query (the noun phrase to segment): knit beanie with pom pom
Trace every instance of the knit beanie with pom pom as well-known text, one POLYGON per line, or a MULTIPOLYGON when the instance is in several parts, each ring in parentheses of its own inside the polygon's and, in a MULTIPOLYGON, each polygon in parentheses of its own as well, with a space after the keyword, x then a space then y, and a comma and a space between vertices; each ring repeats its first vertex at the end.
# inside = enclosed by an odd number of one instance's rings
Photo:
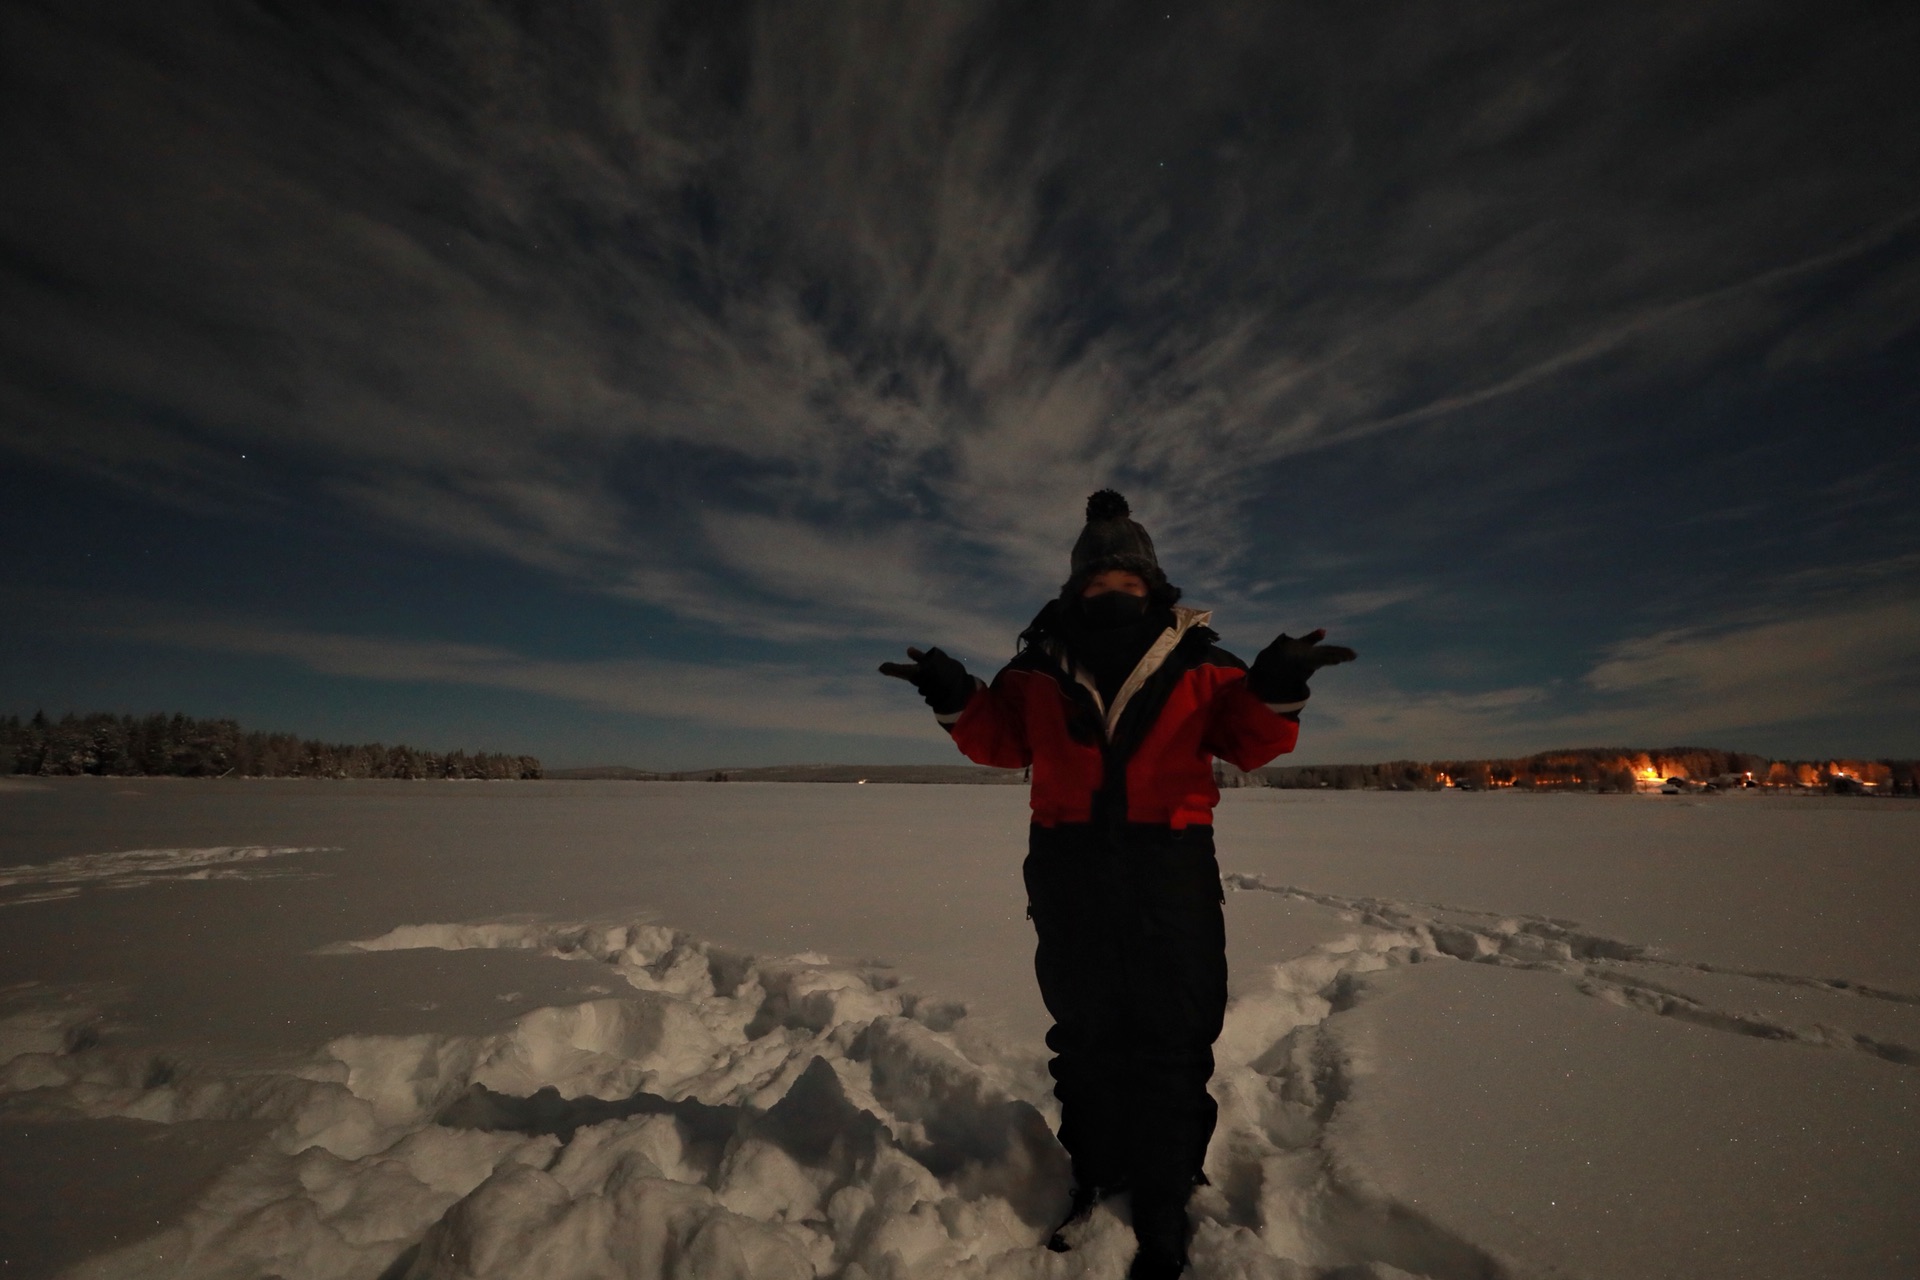
POLYGON ((1168 606, 1181 595, 1178 589, 1170 585, 1158 563, 1153 543, 1145 528, 1130 518, 1130 507, 1121 493, 1105 488, 1088 497, 1085 524, 1071 551, 1071 577, 1061 593, 1066 598, 1076 597, 1088 581, 1100 573, 1114 569, 1138 574, 1147 584, 1155 602, 1168 606))

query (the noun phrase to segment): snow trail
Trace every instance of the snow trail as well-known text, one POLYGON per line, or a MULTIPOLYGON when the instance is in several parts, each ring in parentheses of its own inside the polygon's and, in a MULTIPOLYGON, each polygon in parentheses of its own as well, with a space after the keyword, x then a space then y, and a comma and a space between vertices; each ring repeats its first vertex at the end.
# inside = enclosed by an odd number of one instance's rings
POLYGON ((1857 1002, 1851 1013, 1871 1017, 1874 1002, 1906 1006, 1920 1004, 1920 995, 1883 989, 1846 979, 1737 968, 1663 956, 1650 946, 1587 932, 1578 922, 1528 915, 1506 915, 1465 908, 1341 896, 1268 883, 1263 877, 1234 873, 1222 877, 1230 889, 1269 893, 1326 907, 1367 927, 1405 936, 1419 958, 1447 957, 1471 962, 1557 972, 1572 978, 1577 991, 1620 1007, 1684 1021, 1723 1032, 1816 1047, 1855 1050, 1901 1066, 1920 1067, 1920 1050, 1904 1042, 1824 1022, 1797 1025, 1750 1009, 1722 1008, 1639 972, 1653 970, 1741 979, 1753 983, 1807 989, 1857 1002))
POLYGON ((301 854, 337 851, 326 847, 257 846, 220 846, 200 848, 154 848, 75 856, 44 863, 0 868, 0 907, 74 897, 89 888, 130 889, 157 883, 190 880, 296 878, 304 873, 258 865, 267 860, 301 854))

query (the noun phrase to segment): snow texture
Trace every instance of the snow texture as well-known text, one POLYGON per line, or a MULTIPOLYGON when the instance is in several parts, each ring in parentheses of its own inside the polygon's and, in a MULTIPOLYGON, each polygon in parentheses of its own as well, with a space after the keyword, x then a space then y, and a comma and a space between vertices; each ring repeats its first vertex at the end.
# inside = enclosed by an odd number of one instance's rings
POLYGON ((325 847, 221 846, 216 847, 140 849, 70 857, 46 863, 0 868, 0 907, 77 896, 87 888, 130 889, 164 882, 198 880, 288 878, 301 874, 258 865, 267 860, 298 854, 329 852, 325 847))
MULTIPOLYGON (((600 965, 627 988, 620 996, 531 1011, 497 1036, 357 1036, 338 1039, 296 1073, 205 1080, 113 1056, 84 1042, 85 1010, 16 1017, 0 1028, 8 1090, 34 1092, 36 1109, 155 1120, 273 1120, 269 1142, 224 1177, 172 1231, 78 1267, 74 1276, 544 1276, 1049 1276, 1120 1266, 1129 1246, 1118 1217, 1103 1209, 1065 1258, 1036 1247, 1062 1203, 1064 1165, 1041 1108, 1018 1097, 1011 1073, 967 1058, 950 1033, 964 1014, 899 990, 884 970, 837 966, 816 955, 754 960, 655 925, 605 926, 499 923, 406 925, 346 950, 517 948, 600 965)), ((1329 1018, 1364 1004, 1364 975, 1441 960, 1566 976, 1567 990, 1627 1010, 1721 1031, 1913 1064, 1911 1051, 1837 1028, 1793 1028, 1663 994, 1614 967, 1649 963, 1644 948, 1563 922, 1373 900, 1350 901, 1236 874, 1230 887, 1329 905, 1360 928, 1270 971, 1263 988, 1235 1000, 1218 1051, 1222 1124, 1195 1207, 1198 1276, 1402 1273, 1451 1278, 1516 1274, 1499 1256, 1349 1166, 1390 1167, 1394 1138, 1417 1127, 1418 1107, 1388 1124, 1349 1121, 1354 1035, 1324 1036, 1329 1018)), ((1759 981, 1840 991, 1856 1002, 1914 1003, 1908 995, 1770 973, 1759 981)))
MULTIPOLYGON (((519 955, 590 975, 593 998, 525 1007, 505 991, 493 1030, 342 1034, 303 1054, 162 1053, 113 1022, 125 991, 73 983, 26 984, 0 993, 0 1116, 40 1124, 251 1125, 265 1135, 157 1233, 69 1265, 67 1277, 387 1277, 795 1277, 1120 1277, 1132 1250, 1124 1196, 1101 1205, 1062 1255, 1041 1246, 1067 1195, 1040 1046, 979 1015, 980 992, 934 994, 885 962, 822 952, 760 953, 640 919, 493 918, 399 923, 322 947, 330 964, 353 966, 401 955, 519 955)), ((1336 890, 1276 874, 1266 845, 1226 881, 1237 970, 1213 1086, 1222 1117, 1192 1209, 1196 1280, 1517 1280, 1531 1276, 1759 1278, 1920 1274, 1912 1152, 1920 1146, 1920 994, 1885 980, 1898 963, 1858 975, 1725 959, 1767 953, 1749 940, 1700 957, 1555 910, 1571 896, 1526 892, 1545 911, 1336 890)), ((1527 812, 1544 847, 1563 813, 1619 825, 1670 820, 1630 799, 1521 811, 1494 796, 1403 836, 1414 847, 1464 812, 1491 828, 1527 812)), ((997 832, 1006 816, 937 788, 861 788, 860 804, 997 832)), ((913 917, 896 884, 837 880, 832 889, 895 930, 909 955, 913 917)), ((1312 810, 1243 805, 1241 814, 1371 823, 1380 811, 1315 802, 1312 810)), ((941 868, 945 891, 967 901, 969 878, 1013 876, 1007 857, 941 868)), ((742 787, 727 802, 764 805, 767 836, 791 830, 786 808, 742 787)), ((312 886, 292 886, 303 913, 321 913, 312 886)), ((1432 876, 1374 868, 1364 873, 1409 884, 1432 876)), ((1498 884, 1482 867, 1460 884, 1498 884)), ((51 866, 119 866, 73 857, 51 866)))
MULTIPOLYGON (((17 1015, 4 1025, 4 1087, 37 1113, 157 1120, 267 1120, 275 1125, 263 1148, 217 1183, 175 1229, 75 1268, 74 1276, 535 1276, 882 1276, 1058 1273, 1063 1264, 1037 1245, 1064 1203, 1064 1162, 1041 1111, 1012 1095, 1003 1076, 967 1058, 947 1033, 962 1013, 900 991, 882 969, 838 967, 815 955, 757 961, 656 926, 411 925, 350 946, 369 951, 421 946, 536 949, 601 966, 626 987, 620 996, 530 1011, 497 1036, 345 1036, 296 1070, 220 1077, 120 1057, 85 1038, 88 1008, 17 1015)), ((1124 1234, 1110 1218, 1091 1254, 1124 1254, 1124 1234)))

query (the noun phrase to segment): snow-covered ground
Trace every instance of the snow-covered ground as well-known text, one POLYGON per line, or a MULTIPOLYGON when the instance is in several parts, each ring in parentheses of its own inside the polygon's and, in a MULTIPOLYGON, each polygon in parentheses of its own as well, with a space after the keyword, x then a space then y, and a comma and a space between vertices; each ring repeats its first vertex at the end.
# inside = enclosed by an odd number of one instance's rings
MULTIPOLYGON (((1064 1197, 1019 878, 1025 795, 1015 787, 650 784, 363 784, 78 780, 0 787, 0 1257, 9 1276, 454 1277, 1119 1277, 1131 1250, 1122 1201, 1101 1209, 1068 1255, 1038 1247, 1064 1197)), ((1220 810, 1235 992, 1215 1081, 1223 1118, 1195 1206, 1198 1277, 1887 1277, 1920 1274, 1920 805, 1815 799, 1242 792, 1220 810)))

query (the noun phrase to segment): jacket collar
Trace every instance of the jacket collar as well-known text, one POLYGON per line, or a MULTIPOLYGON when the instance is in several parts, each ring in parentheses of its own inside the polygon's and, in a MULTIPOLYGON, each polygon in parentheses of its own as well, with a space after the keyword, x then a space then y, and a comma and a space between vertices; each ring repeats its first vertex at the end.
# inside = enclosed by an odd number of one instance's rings
POLYGON ((1063 644, 1056 639, 1046 641, 1048 651, 1065 677, 1085 689, 1102 718, 1106 737, 1111 742, 1128 704, 1154 674, 1163 666, 1179 645, 1194 629, 1206 627, 1210 623, 1211 612, 1174 605, 1172 609, 1174 624, 1165 629, 1153 642, 1116 693, 1111 706, 1104 705, 1093 676, 1084 669, 1072 663, 1063 644))

